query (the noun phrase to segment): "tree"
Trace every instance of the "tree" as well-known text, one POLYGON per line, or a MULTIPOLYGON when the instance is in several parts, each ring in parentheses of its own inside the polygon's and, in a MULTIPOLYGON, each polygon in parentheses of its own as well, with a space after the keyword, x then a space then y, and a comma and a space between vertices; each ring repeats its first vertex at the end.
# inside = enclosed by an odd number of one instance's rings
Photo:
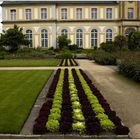
POLYGON ((119 47, 120 50, 126 46, 127 42, 126 37, 122 35, 117 35, 114 40, 115 45, 118 47, 119 47))
POLYGON ((29 45, 29 42, 24 34, 21 32, 24 30, 16 25, 14 25, 14 28, 11 28, 5 31, 3 31, 2 35, 1 33, 0 42, 0 46, 2 46, 6 47, 9 52, 14 52, 18 50, 21 45, 29 45))
POLYGON ((60 36, 58 38, 58 44, 60 49, 67 47, 68 47, 68 46, 71 42, 71 40, 69 39, 64 35, 60 36))
POLYGON ((129 42, 131 45, 130 49, 136 50, 140 50, 140 31, 135 31, 130 35, 129 42))

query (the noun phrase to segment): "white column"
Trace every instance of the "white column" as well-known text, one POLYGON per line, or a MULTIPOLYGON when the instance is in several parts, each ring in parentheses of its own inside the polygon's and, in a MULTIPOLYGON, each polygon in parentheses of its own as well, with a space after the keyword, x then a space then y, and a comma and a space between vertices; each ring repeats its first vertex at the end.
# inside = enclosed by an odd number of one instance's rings
POLYGON ((70 36, 71 44, 74 44, 74 35, 72 33, 70 36))
POLYGON ((8 11, 9 10, 5 9, 5 15, 4 19, 7 20, 8 20, 8 11))
POLYGON ((70 19, 71 19, 75 18, 73 16, 73 8, 70 8, 70 19))
POLYGON ((102 8, 100 8, 100 19, 103 19, 104 17, 104 9, 102 8))
POLYGON ((38 38, 39 40, 39 35, 35 35, 35 44, 34 45, 36 49, 39 45, 38 38))
POLYGON ((51 19, 55 20, 57 15, 56 10, 56 5, 52 5, 51 10, 51 19))
POLYGON ((118 8, 115 8, 115 19, 118 19, 118 13, 119 15, 118 11, 118 8))
POLYGON ((38 19, 38 8, 34 8, 34 18, 37 19, 38 19))
POLYGON ((22 20, 23 18, 23 12, 21 7, 19 10, 19 20, 22 20))
POLYGON ((104 34, 100 34, 100 44, 104 42, 104 34))
POLYGON ((89 48, 90 47, 89 44, 89 35, 87 33, 85 36, 85 48, 89 48))
POLYGON ((86 19, 90 18, 88 16, 88 8, 85 8, 85 19, 86 19))

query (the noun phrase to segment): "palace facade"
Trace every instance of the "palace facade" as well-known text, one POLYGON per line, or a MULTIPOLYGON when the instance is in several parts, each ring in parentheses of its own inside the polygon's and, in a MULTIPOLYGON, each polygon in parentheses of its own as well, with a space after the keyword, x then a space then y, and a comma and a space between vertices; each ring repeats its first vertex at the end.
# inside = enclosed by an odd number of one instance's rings
POLYGON ((4 30, 11 28, 15 24, 21 27, 23 27, 23 31, 27 36, 31 43, 29 47, 41 47, 43 48, 56 47, 57 43, 57 37, 60 35, 66 35, 72 42, 72 44, 77 44, 79 47, 88 49, 89 48, 94 48, 95 46, 99 47, 100 43, 108 41, 112 41, 117 34, 122 34, 127 36, 131 31, 136 30, 140 30, 140 2, 138 1, 96 1, 92 0, 84 1, 77 0, 61 1, 56 0, 52 1, 47 0, 45 1, 5 1, 1 4, 3 12, 3 20, 2 22, 4 30))

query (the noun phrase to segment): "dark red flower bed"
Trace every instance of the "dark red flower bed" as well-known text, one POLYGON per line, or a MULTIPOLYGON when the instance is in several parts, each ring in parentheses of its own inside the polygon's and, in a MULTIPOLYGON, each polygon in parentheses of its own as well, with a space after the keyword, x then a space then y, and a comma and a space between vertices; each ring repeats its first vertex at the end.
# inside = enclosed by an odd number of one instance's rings
POLYGON ((78 66, 78 63, 74 60, 76 59, 62 59, 59 66, 78 66), (68 62, 69 60, 69 64, 68 62))
MULTIPOLYGON (((79 77, 76 70, 72 68, 72 76, 74 81, 74 85, 76 86, 78 98, 79 102, 81 106, 81 110, 83 114, 85 123, 85 134, 90 135, 98 135, 102 132, 104 132, 104 131, 100 123, 100 121, 93 109, 89 100, 87 96, 87 94, 85 94, 85 90, 83 87, 79 77)), ((73 105, 71 100, 72 92, 71 92, 69 83, 69 74, 70 70, 66 69, 64 71, 63 85, 61 89, 62 89, 62 102, 61 113, 61 117, 59 120, 59 129, 56 133, 68 134, 73 133, 73 126, 72 128, 73 122, 73 105)), ((53 103, 53 99, 57 85, 58 82, 60 78, 59 76, 60 76, 61 69, 58 69, 55 74, 51 85, 48 92, 46 101, 43 105, 35 122, 33 129, 33 133, 36 134, 44 134, 48 132, 46 125, 53 103)), ((80 73, 87 83, 89 88, 92 92, 90 93, 96 96, 100 104, 104 110, 104 112, 113 123, 114 123, 115 127, 112 131, 113 132, 120 135, 126 135, 129 133, 129 129, 125 126, 122 125, 121 119, 117 116, 115 111, 112 110, 106 100, 100 92, 92 83, 92 82, 82 69, 80 69, 80 73)))

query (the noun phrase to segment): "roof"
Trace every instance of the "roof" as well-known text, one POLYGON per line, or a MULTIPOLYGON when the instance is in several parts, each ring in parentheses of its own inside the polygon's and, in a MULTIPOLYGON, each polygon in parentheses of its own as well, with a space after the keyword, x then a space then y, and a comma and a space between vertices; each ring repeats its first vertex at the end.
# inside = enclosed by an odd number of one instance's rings
POLYGON ((38 5, 51 4, 49 5, 54 4, 58 4, 62 5, 67 4, 76 4, 80 5, 78 4, 82 5, 87 4, 91 4, 98 5, 96 4, 100 5, 98 4, 105 5, 113 5, 118 3, 115 1, 96 1, 90 0, 86 1, 78 0, 74 1, 72 0, 66 1, 60 0, 62 1, 57 0, 49 1, 51 0, 47 0, 45 1, 5 1, 1 4, 2 8, 4 5, 4 7, 9 6, 24 5, 38 5))

